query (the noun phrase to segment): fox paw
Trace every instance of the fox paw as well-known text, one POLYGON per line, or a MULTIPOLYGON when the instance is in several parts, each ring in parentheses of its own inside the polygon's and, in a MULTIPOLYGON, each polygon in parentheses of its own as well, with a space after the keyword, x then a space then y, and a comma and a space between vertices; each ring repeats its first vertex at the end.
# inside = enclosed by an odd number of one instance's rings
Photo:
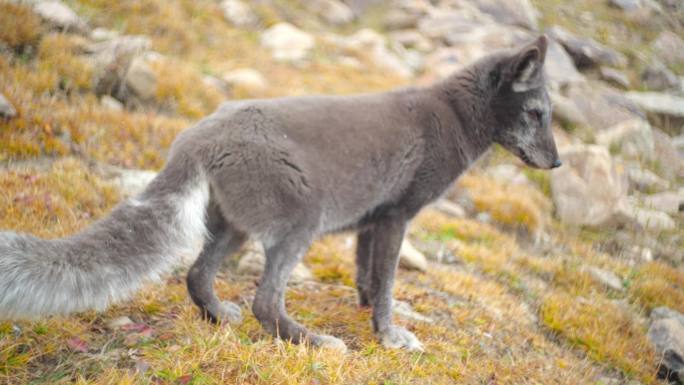
POLYGON ((405 349, 411 351, 424 351, 424 347, 414 334, 402 327, 392 325, 378 334, 378 335, 383 346, 387 348, 398 349, 405 349))

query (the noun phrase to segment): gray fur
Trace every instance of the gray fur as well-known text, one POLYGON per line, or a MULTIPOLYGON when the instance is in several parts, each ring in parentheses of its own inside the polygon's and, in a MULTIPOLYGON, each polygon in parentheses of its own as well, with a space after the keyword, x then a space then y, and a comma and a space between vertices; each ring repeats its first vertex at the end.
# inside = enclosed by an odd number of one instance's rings
POLYGON ((191 297, 210 320, 239 320, 238 305, 219 301, 211 286, 223 256, 236 250, 249 235, 265 244, 267 263, 251 309, 267 331, 282 338, 343 349, 344 343, 333 337, 314 334, 287 316, 284 298, 288 276, 314 239, 324 234, 345 230, 359 230, 357 283, 361 305, 373 306, 373 328, 385 346, 422 350, 422 346, 411 332, 391 324, 392 288, 400 245, 408 222, 425 205, 440 196, 470 164, 482 155, 493 143, 499 143, 534 167, 549 168, 560 165, 549 125, 550 107, 541 70, 546 50, 545 36, 520 50, 496 53, 433 86, 346 97, 312 96, 230 102, 177 137, 167 166, 141 196, 116 208, 112 215, 73 237, 52 241, 40 240, 27 235, 0 234, 0 317, 5 318, 71 312, 94 307, 100 309, 134 291, 146 278, 158 276, 174 263, 181 248, 204 236, 206 245, 187 276, 191 297))

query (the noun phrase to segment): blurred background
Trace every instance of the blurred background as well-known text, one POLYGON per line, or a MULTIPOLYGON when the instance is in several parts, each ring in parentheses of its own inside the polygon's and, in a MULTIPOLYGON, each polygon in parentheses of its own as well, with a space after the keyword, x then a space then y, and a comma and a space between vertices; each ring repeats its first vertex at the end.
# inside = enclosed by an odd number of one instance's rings
POLYGON ((119 200, 140 190, 162 165, 174 136, 228 100, 322 93, 349 94, 428 84, 443 78, 496 49, 518 46, 545 32, 551 39, 546 61, 547 80, 554 107, 553 128, 564 166, 551 172, 530 169, 500 148, 493 148, 443 198, 423 211, 414 221, 405 242, 395 292, 395 318, 425 342, 426 354, 383 350, 370 331, 370 312, 357 308, 354 284, 354 235, 335 235, 316 242, 293 276, 288 301, 293 316, 311 328, 341 337, 352 350, 346 356, 271 341, 247 310, 264 258, 257 244, 228 259, 215 287, 222 297, 241 303, 246 319, 242 325, 216 326, 202 322, 185 293, 183 268, 131 300, 103 312, 29 322, 0 323, 0 384, 124 383, 399 384, 661 384, 684 381, 684 1, 680 0, 282 0, 0 1, 0 227, 51 238, 70 234, 107 213, 119 200))

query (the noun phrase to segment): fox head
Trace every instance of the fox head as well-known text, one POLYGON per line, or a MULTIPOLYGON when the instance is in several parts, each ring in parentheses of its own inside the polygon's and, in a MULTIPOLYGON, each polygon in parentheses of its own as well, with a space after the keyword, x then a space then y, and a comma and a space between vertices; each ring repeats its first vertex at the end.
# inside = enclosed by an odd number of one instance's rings
POLYGON ((490 73, 491 96, 490 106, 495 125, 493 135, 494 142, 498 143, 532 167, 546 169, 555 168, 561 165, 551 128, 551 115, 552 109, 549 96, 546 90, 543 67, 549 39, 542 35, 537 40, 521 49, 498 56, 490 73))

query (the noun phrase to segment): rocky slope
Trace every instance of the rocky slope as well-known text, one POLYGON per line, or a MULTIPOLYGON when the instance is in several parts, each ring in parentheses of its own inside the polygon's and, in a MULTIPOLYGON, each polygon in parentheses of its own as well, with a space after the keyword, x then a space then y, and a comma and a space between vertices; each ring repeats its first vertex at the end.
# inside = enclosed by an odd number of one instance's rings
MULTIPOLYGON (((130 301, 103 312, 31 322, 0 323, 0 383, 316 383, 645 384, 684 381, 684 81, 684 2, 668 0, 617 1, 495 0, 348 0, 267 0, 31 1, 1 1, 0 9, 0 227, 53 238, 74 232, 105 213, 123 196, 139 190, 153 177, 175 135, 225 100, 316 93, 366 92, 437 80, 495 49, 517 46, 543 32, 552 38, 546 67, 554 108, 554 128, 564 166, 552 172, 534 171, 496 147, 441 200, 416 217, 402 250, 402 267, 395 292, 395 318, 424 340, 425 354, 382 350, 369 331, 370 313, 357 309, 352 277, 354 240, 350 233, 317 241, 292 279, 288 305, 295 316, 309 327, 342 337, 352 351, 344 355, 272 341, 249 315, 242 325, 210 326, 199 319, 185 292, 182 269, 130 301)), ((264 260, 259 245, 252 245, 227 261, 216 288, 221 295, 247 307, 264 260)))

